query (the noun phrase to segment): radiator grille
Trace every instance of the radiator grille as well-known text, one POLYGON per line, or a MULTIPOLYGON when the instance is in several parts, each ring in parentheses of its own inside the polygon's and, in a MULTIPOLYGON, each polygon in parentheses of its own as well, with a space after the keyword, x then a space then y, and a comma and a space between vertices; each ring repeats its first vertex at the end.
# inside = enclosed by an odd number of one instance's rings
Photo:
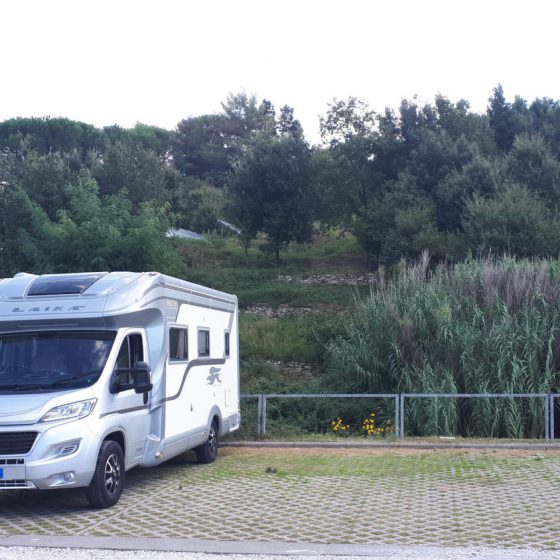
POLYGON ((28 488, 31 486, 24 480, 0 480, 0 488, 28 488))
POLYGON ((37 432, 33 431, 28 431, 26 432, 0 432, 0 455, 10 455, 25 454, 30 451, 37 436, 37 432))
POLYGON ((1 459, 0 457, 0 466, 9 465, 7 466, 21 465, 25 465, 25 461, 23 458, 19 458, 1 459))

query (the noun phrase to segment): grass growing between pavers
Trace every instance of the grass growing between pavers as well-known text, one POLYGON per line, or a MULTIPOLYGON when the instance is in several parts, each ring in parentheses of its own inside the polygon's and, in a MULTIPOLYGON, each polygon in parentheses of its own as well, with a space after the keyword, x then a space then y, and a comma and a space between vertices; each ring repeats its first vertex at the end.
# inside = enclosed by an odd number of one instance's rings
POLYGON ((390 451, 332 450, 304 450, 296 448, 279 450, 228 450, 220 462, 214 466, 213 477, 247 476, 261 478, 265 478, 270 475, 304 477, 341 477, 362 476, 374 478, 393 476, 407 476, 431 473, 471 472, 487 468, 489 464, 489 458, 482 456, 475 459, 464 452, 457 452, 452 455, 452 461, 448 451, 438 454, 431 450, 419 452, 415 451, 395 452, 390 451))
POLYGON ((128 473, 128 486, 118 505, 108 510, 90 510, 79 492, 0 494, 1 534, 40 534, 159 537, 204 539, 301 541, 366 544, 465 545, 540 548, 560 547, 560 531, 556 519, 560 506, 560 451, 505 450, 329 449, 274 449, 222 448, 217 463, 199 466, 190 453, 151 469, 136 469, 128 473))

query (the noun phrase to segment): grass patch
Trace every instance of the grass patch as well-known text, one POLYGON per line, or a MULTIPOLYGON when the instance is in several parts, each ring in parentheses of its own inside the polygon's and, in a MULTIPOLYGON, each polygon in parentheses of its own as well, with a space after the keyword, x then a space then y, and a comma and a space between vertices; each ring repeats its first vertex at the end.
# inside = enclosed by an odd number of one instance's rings
MULTIPOLYGON (((320 304, 327 305, 350 306, 355 289, 345 286, 320 286, 279 281, 277 276, 308 274, 316 272, 332 272, 334 267, 338 273, 362 271, 365 265, 364 257, 358 251, 355 239, 346 237, 340 239, 327 237, 316 240, 313 244, 302 245, 292 244, 284 255, 283 261, 278 265, 257 248, 259 241, 246 253, 236 240, 215 238, 208 242, 181 242, 178 249, 188 269, 186 277, 190 281, 215 288, 238 296, 241 307, 253 304, 304 306, 320 304)), ((370 289, 366 286, 357 288, 361 294, 366 295, 370 289)))
POLYGON ((328 231, 325 235, 316 237, 312 243, 308 244, 291 244, 286 253, 286 259, 309 258, 331 256, 358 255, 362 255, 363 253, 356 238, 352 234, 346 233, 342 235, 336 231, 328 231))
MULTIPOLYGON (((241 361, 240 373, 241 389, 242 393, 287 393, 310 392, 318 391, 318 380, 316 379, 295 377, 285 370, 261 359, 250 359, 241 361)), ((320 368, 317 364, 317 372, 320 368)))
POLYGON ((230 449, 221 449, 221 458, 213 468, 212 477, 267 477, 276 476, 280 473, 284 476, 313 477, 345 477, 358 476, 376 479, 383 477, 413 477, 426 474, 440 474, 442 481, 462 483, 476 481, 484 483, 490 479, 495 480, 495 467, 498 462, 500 469, 506 471, 521 468, 530 461, 530 457, 495 457, 491 459, 477 454, 465 454, 460 452, 448 451, 437 453, 431 451, 393 452, 371 453, 359 450, 328 452, 316 450, 290 449, 273 450, 261 449, 230 449))
POLYGON ((321 263, 325 257, 348 257, 348 272, 352 272, 362 270, 367 260, 356 239, 353 235, 346 233, 342 235, 338 232, 332 231, 325 234, 316 236, 311 243, 302 244, 292 243, 281 254, 281 263, 275 263, 272 258, 260 249, 266 243, 264 239, 258 239, 253 241, 247 252, 235 238, 222 238, 218 236, 207 236, 207 241, 187 240, 177 241, 180 254, 189 268, 211 268, 217 264, 231 268, 293 268, 301 271, 301 264, 312 262, 316 259, 321 263), (359 270, 356 269, 356 265, 351 263, 358 263, 359 270))
POLYGON ((319 320, 305 315, 287 315, 277 318, 246 315, 242 314, 240 318, 240 339, 241 355, 243 359, 259 358, 271 360, 288 361, 296 361, 314 363, 320 362, 323 354, 323 348, 318 339, 314 330, 314 324, 319 320))
POLYGON ((208 285, 219 290, 237 295, 242 308, 252 304, 261 304, 276 305, 285 304, 294 307, 302 307, 320 305, 350 306, 356 293, 363 295, 369 294, 369 286, 350 287, 341 285, 326 286, 280 281, 277 276, 293 274, 293 270, 280 268, 275 269, 263 268, 234 268, 217 266, 211 269, 190 269, 187 275, 188 280, 199 284, 208 285))

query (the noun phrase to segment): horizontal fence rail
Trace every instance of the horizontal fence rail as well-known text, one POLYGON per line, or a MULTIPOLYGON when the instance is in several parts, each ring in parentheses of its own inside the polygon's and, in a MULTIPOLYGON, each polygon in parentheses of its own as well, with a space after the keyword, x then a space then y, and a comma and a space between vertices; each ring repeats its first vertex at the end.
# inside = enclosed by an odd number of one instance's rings
POLYGON ((363 393, 357 394, 349 393, 285 393, 250 393, 240 395, 242 399, 257 399, 257 435, 266 435, 267 423, 267 401, 271 399, 330 399, 334 398, 363 399, 394 399, 395 434, 396 438, 404 438, 406 433, 405 416, 406 399, 504 399, 535 398, 543 400, 544 418, 544 440, 555 440, 555 399, 560 398, 560 394, 540 393, 417 393, 377 394, 363 393))

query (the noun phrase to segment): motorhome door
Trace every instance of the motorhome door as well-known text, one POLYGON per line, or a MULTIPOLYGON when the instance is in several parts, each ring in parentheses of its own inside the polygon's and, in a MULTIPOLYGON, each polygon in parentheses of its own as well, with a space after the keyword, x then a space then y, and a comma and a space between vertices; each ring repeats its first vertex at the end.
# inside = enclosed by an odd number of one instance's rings
POLYGON ((144 333, 132 330, 127 332, 122 340, 116 360, 111 382, 112 410, 119 415, 119 424, 124 428, 127 440, 126 459, 127 464, 135 462, 141 458, 146 437, 150 394, 136 393, 133 387, 133 376, 131 370, 137 362, 147 361, 148 355, 144 333))

